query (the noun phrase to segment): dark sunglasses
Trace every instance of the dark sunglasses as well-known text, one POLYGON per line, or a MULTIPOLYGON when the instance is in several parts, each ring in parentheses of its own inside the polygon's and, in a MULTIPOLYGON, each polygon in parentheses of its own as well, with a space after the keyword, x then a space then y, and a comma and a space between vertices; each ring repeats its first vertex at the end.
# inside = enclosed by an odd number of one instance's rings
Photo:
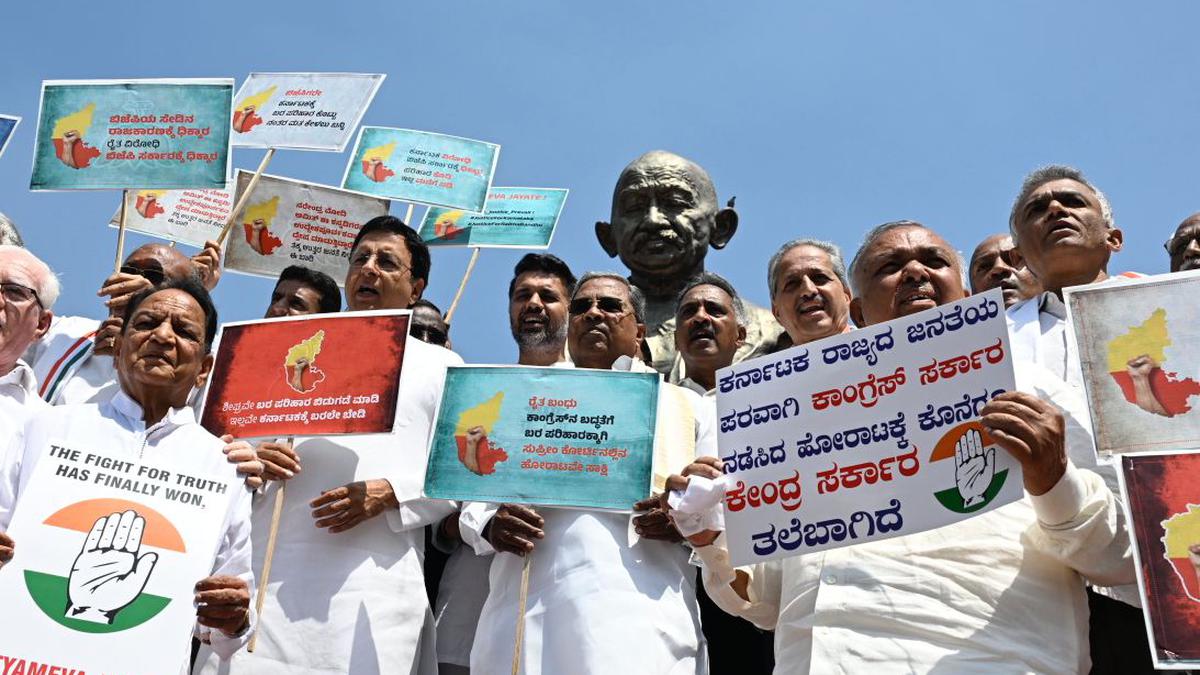
POLYGON ((165 275, 163 271, 151 268, 144 269, 130 265, 122 265, 119 270, 122 273, 132 275, 141 276, 145 278, 155 286, 161 285, 165 279, 165 275))
POLYGON ((570 315, 578 315, 586 313, 594 306, 598 307, 604 313, 615 315, 623 314, 626 310, 625 302, 619 298, 606 296, 604 297, 594 298, 582 297, 571 300, 568 307, 570 315))
POLYGON ((1200 229, 1191 229, 1169 239, 1164 243, 1164 247, 1172 258, 1179 256, 1188 245, 1193 241, 1200 240, 1200 229))
POLYGON ((411 336, 426 343, 444 347, 448 340, 448 336, 446 332, 431 326, 413 326, 411 330, 411 336))

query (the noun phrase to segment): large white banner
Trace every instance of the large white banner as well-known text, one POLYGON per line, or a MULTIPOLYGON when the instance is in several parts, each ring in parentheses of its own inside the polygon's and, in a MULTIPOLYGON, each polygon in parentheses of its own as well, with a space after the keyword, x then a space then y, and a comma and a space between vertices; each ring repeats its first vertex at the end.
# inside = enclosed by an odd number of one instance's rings
POLYGON ((247 147, 266 147, 342 152, 346 146, 386 76, 382 74, 333 73, 250 73, 235 97, 232 121, 232 145, 247 147))
POLYGON ((980 409, 997 394, 1015 389, 1002 297, 997 291, 734 365, 718 372, 719 446, 728 482, 724 508, 731 562, 741 565, 925 531, 974 516, 1021 498, 1024 489, 1018 462, 993 443, 978 420, 980 409))

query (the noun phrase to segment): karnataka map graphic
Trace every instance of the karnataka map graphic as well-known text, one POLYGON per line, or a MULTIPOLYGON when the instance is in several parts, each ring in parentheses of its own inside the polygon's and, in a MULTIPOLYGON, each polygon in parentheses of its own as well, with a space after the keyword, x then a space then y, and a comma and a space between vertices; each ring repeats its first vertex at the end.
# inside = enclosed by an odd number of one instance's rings
POLYGON ((485 402, 463 411, 459 416, 455 429, 455 436, 459 459, 467 469, 479 475, 494 474, 496 464, 507 460, 509 455, 501 448, 492 446, 488 438, 499 418, 504 396, 504 392, 498 392, 485 402))
POLYGON ((234 114, 232 128, 237 133, 249 132, 256 126, 263 123, 263 119, 257 113, 266 103, 276 90, 274 85, 262 91, 245 98, 237 103, 234 114))
POLYGON ((1192 408, 1190 398, 1200 394, 1200 383, 1190 378, 1181 378, 1177 372, 1173 371, 1166 355, 1166 348, 1172 344, 1168 326, 1166 309, 1156 308, 1147 320, 1111 340, 1107 345, 1108 372, 1120 388, 1126 400, 1156 414, 1171 417, 1189 412, 1192 408), (1147 392, 1154 399, 1147 398, 1147 392), (1139 403, 1139 392, 1142 396, 1139 403))
POLYGON ((135 208, 139 215, 146 219, 152 219, 157 215, 164 213, 165 209, 159 204, 159 200, 164 197, 166 191, 160 190, 143 190, 136 193, 135 208))
POLYGON ((1188 504, 1186 513, 1179 513, 1161 522, 1165 534, 1161 539, 1163 546, 1163 556, 1170 563, 1186 594, 1193 600, 1200 602, 1200 579, 1197 575, 1197 570, 1189 555, 1189 547, 1200 543, 1200 506, 1188 504))
POLYGON ((242 220, 246 240, 252 250, 262 255, 271 255, 283 242, 268 229, 277 215, 280 198, 276 196, 268 200, 250 205, 245 210, 242 220))
POLYGON ((369 148, 362 153, 362 173, 374 182, 383 182, 396 174, 386 164, 390 159, 395 150, 397 143, 394 141, 385 145, 369 148))
POLYGON ((95 103, 90 103, 82 109, 56 120, 51 135, 56 155, 63 164, 71 168, 80 169, 88 167, 93 159, 98 158, 102 152, 97 148, 88 146, 86 141, 96 107, 95 103))
POLYGON ((294 390, 300 393, 307 393, 313 391, 325 378, 324 372, 317 368, 316 361, 322 347, 325 335, 324 330, 319 330, 312 336, 303 340, 289 349, 286 356, 284 366, 287 384, 294 390))

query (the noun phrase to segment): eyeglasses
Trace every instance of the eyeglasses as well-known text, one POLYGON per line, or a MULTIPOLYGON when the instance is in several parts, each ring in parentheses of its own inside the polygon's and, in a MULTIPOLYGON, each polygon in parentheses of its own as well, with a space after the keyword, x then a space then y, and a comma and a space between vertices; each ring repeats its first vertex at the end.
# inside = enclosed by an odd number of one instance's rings
POLYGON ((568 307, 570 315, 580 315, 586 313, 594 306, 598 307, 601 312, 612 315, 619 315, 627 312, 625 302, 619 298, 606 296, 595 298, 585 297, 575 298, 569 303, 568 307))
POLYGON ((443 347, 447 344, 448 336, 446 332, 431 326, 420 326, 414 325, 411 329, 411 336, 423 342, 443 347))
POLYGON ((0 294, 2 294, 6 302, 17 304, 26 304, 31 301, 36 301, 39 307, 44 307, 35 289, 19 284, 11 282, 2 282, 0 285, 0 294))
POLYGON ((163 283, 165 279, 165 273, 161 270, 153 268, 141 268, 131 265, 122 265, 119 269, 120 273, 131 275, 144 277, 153 285, 157 287, 163 283))
POLYGON ((1200 241, 1200 229, 1189 229, 1169 239, 1164 243, 1164 247, 1171 257, 1179 256, 1190 243, 1194 241, 1200 241))
POLYGON ((387 253, 359 253, 350 260, 350 268, 358 269, 366 266, 368 262, 374 259, 379 270, 385 272, 401 272, 408 269, 411 273, 412 268, 387 253))

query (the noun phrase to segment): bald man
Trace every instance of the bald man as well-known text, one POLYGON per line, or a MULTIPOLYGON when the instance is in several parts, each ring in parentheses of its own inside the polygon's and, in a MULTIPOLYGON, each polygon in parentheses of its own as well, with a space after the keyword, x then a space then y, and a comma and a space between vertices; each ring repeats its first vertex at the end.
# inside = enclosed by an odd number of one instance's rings
POLYGON ((971 292, 980 293, 993 288, 1001 288, 1006 309, 1023 300, 1033 297, 1041 292, 1041 286, 1026 266, 1017 262, 1017 255, 1014 251, 1015 247, 1010 234, 995 234, 984 239, 976 248, 970 258, 968 270, 971 292))

